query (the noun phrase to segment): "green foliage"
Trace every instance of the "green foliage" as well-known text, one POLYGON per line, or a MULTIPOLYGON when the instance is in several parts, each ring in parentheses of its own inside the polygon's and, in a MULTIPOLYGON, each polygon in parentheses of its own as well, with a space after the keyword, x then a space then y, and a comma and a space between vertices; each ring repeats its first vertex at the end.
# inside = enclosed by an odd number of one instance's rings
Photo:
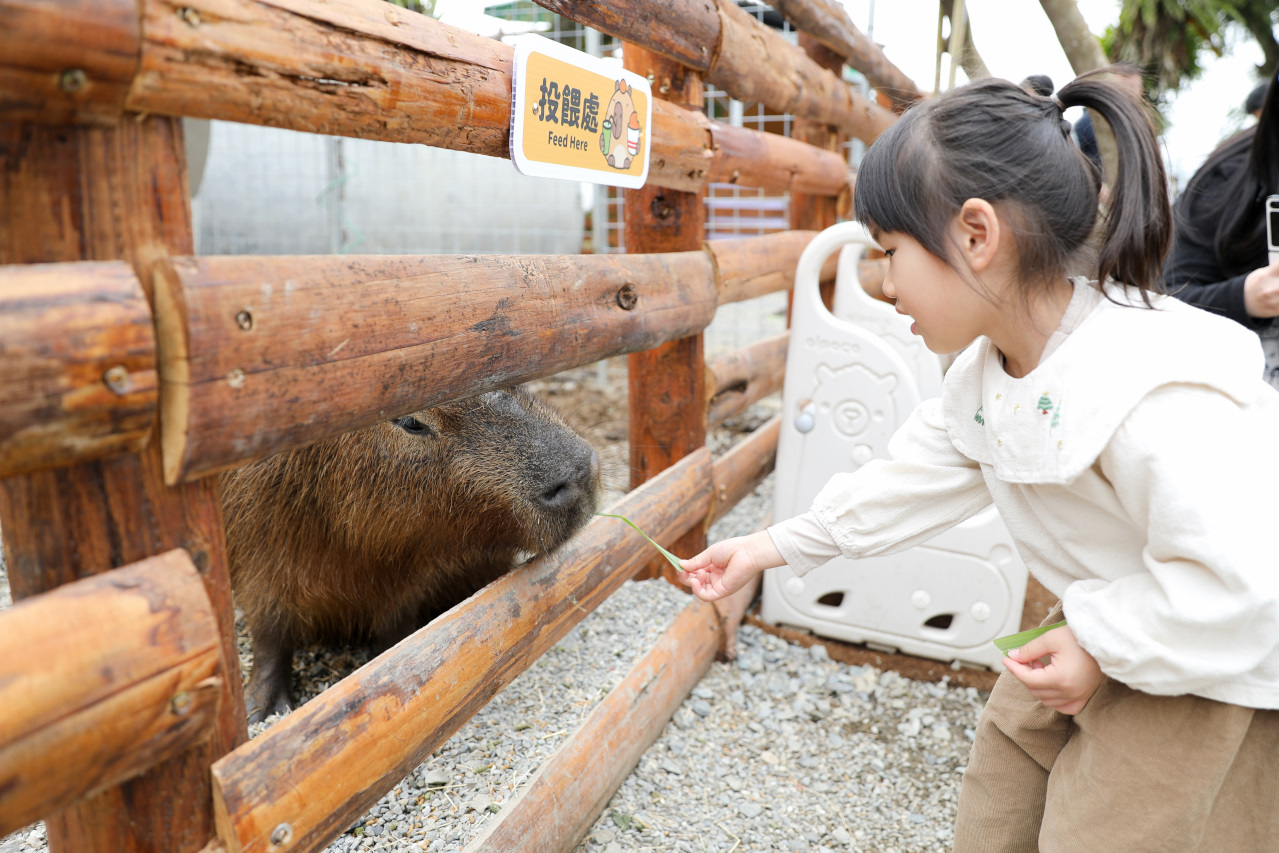
POLYGON ((1136 65, 1143 70, 1147 92, 1157 104, 1168 93, 1200 75, 1205 51, 1221 56, 1226 48, 1228 37, 1244 31, 1257 39, 1266 55, 1265 65, 1258 71, 1273 73, 1279 50, 1272 27, 1279 5, 1279 0, 1123 0, 1118 23, 1108 28, 1100 41, 1110 61, 1136 65))

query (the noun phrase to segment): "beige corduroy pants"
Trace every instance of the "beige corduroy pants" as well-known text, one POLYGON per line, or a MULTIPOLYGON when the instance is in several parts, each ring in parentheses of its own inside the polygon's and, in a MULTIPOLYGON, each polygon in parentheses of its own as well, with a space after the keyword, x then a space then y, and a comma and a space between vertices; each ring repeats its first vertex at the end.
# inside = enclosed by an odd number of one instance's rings
MULTIPOLYGON (((1077 716, 1066 716, 1041 705, 1011 674, 1002 673, 982 714, 960 794, 954 853, 1125 853, 1129 851, 1239 853, 1279 851, 1279 711, 1244 708, 1194 696, 1155 696, 1137 691, 1109 678, 1077 716)), ((1055 612, 1044 622, 1059 621, 1055 612)))

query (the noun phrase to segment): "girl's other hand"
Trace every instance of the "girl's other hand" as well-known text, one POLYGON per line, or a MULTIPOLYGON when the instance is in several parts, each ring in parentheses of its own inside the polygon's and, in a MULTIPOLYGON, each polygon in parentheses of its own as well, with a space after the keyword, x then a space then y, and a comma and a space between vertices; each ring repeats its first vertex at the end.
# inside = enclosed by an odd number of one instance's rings
POLYGON ((761 531, 745 537, 738 537, 718 542, 693 558, 681 561, 685 571, 680 578, 698 598, 708 602, 726 597, 740 589, 756 574, 767 568, 779 566, 785 563, 767 531, 761 531))
POLYGON ((1081 647, 1067 624, 1043 634, 1021 648, 1011 651, 1003 661, 1006 668, 1043 704, 1064 714, 1073 715, 1080 712, 1105 678, 1094 658, 1081 647), (1040 661, 1045 657, 1049 658, 1047 665, 1040 661))
POLYGON ((1272 265, 1255 270, 1245 278, 1244 289, 1245 310, 1253 317, 1262 318, 1279 316, 1279 264, 1272 265))

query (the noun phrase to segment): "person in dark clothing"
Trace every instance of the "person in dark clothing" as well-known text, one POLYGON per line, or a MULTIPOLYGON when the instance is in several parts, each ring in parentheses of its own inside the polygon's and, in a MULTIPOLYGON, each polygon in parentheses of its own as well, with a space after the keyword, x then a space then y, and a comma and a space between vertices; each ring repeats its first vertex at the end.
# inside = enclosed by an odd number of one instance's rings
POLYGON ((1086 109, 1082 116, 1075 124, 1073 128, 1076 144, 1084 155, 1091 161, 1098 171, 1102 171, 1102 161, 1095 134, 1090 113, 1086 109))
POLYGON ((1279 291, 1279 264, 1270 264, 1267 250, 1264 211, 1266 197, 1279 192, 1279 85, 1270 82, 1258 124, 1220 144, 1190 180, 1174 207, 1174 241, 1163 272, 1165 289, 1183 301, 1226 316, 1260 333, 1266 354, 1267 381, 1279 388, 1279 291))
MULTIPOLYGON (((1073 136, 1077 146, 1105 179, 1105 169, 1095 133, 1092 117, 1089 111, 1085 109, 1082 116, 1073 126, 1073 136)), ((1144 97, 1143 78, 1142 70, 1135 66, 1121 63, 1110 67, 1116 80, 1140 97, 1144 97)))
POLYGON ((1244 111, 1254 118, 1259 118, 1260 113, 1268 87, 1268 83, 1261 83, 1253 89, 1245 99, 1244 107, 1244 111))

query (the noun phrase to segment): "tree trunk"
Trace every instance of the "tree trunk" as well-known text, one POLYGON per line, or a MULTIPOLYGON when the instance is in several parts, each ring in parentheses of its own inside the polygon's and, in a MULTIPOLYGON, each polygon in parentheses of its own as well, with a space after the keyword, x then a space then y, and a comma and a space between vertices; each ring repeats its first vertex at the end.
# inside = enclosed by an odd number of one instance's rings
POLYGON ((1279 67, 1279 40, 1277 40, 1268 15, 1263 11, 1251 8, 1245 3, 1240 9, 1236 17, 1256 40, 1262 49, 1264 56, 1263 64, 1259 68, 1261 79, 1273 79, 1279 67))
MULTIPOLYGON (((1041 5, 1053 26, 1059 41, 1076 76, 1110 65, 1097 37, 1090 31, 1074 0, 1040 0, 1041 5)), ((1108 183, 1112 182, 1117 169, 1117 149, 1111 129, 1102 117, 1092 114, 1093 127, 1104 168, 1104 180, 1108 183)))

